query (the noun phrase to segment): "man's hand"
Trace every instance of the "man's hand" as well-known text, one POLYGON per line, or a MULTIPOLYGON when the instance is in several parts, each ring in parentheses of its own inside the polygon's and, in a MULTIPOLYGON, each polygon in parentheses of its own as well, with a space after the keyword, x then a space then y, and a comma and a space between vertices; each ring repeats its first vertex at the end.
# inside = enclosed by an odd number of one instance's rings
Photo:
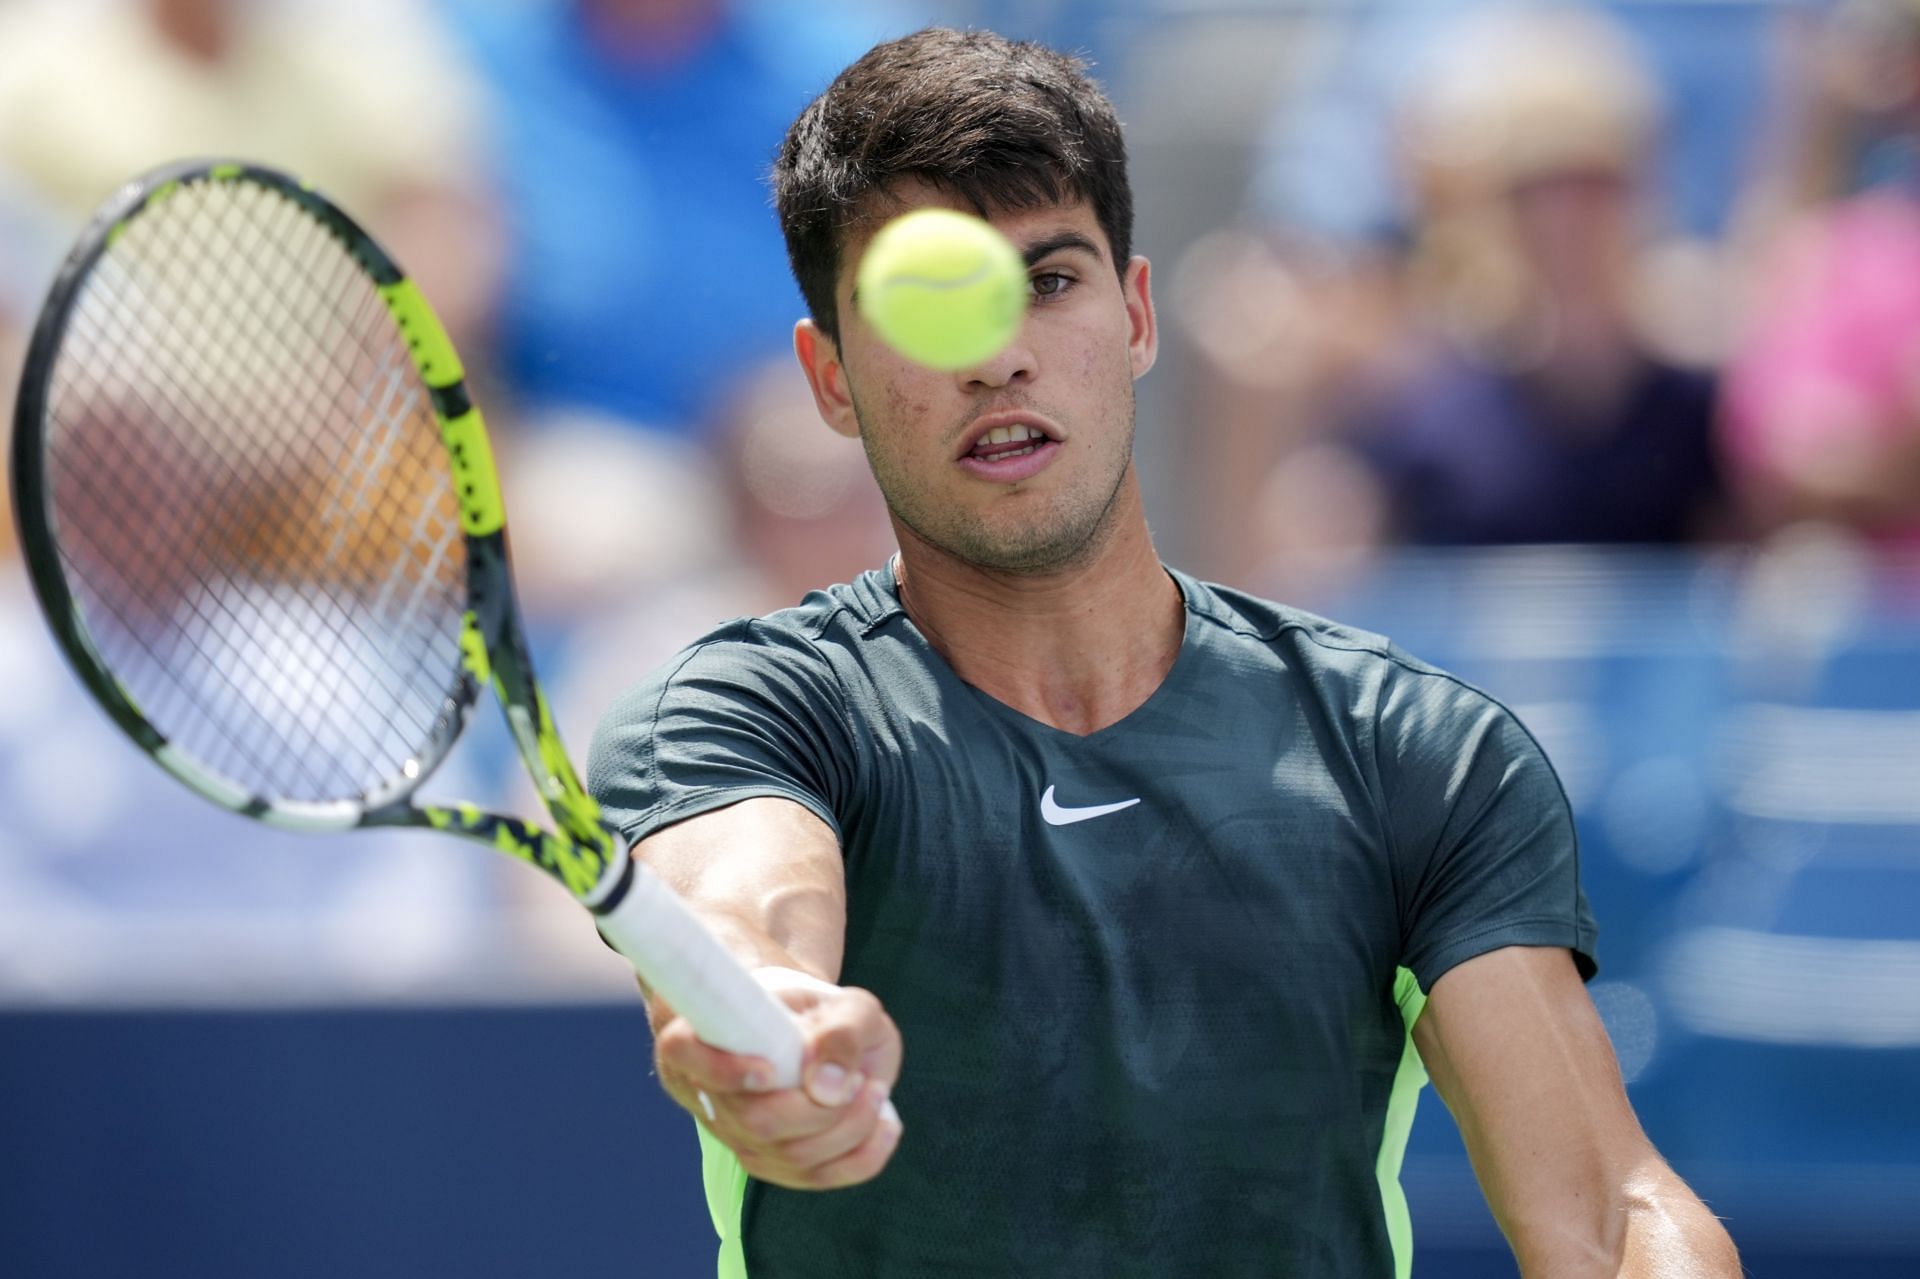
POLYGON ((756 796, 658 830, 635 845, 634 854, 662 876, 760 982, 797 1015, 804 1043, 800 1087, 775 1089, 768 1061, 721 1051, 700 1042, 690 1026, 657 997, 649 1001, 658 1073, 667 1093, 737 1155, 750 1176, 793 1189, 826 1189, 856 1184, 874 1177, 890 1158, 901 1136, 901 1121, 887 1097, 901 1070, 901 1033, 870 992, 833 985, 823 977, 840 975, 846 925, 844 859, 835 830, 809 809, 789 799, 756 796))
POLYGON ((888 1097, 902 1064, 902 1043, 898 1028, 869 991, 832 985, 791 968, 761 968, 754 975, 796 1013, 805 1042, 800 1087, 775 1089, 766 1060, 727 1053, 700 1042, 690 1025, 657 997, 650 1004, 658 1074, 667 1093, 737 1155, 746 1171, 759 1180, 794 1189, 830 1189, 868 1181, 883 1168, 897 1146, 903 1126, 888 1097))

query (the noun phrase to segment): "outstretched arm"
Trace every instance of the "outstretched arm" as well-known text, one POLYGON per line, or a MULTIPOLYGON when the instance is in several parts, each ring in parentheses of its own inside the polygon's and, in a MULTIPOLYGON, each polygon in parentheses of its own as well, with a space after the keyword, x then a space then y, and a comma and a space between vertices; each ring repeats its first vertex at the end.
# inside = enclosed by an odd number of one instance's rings
POLYGON ((761 1180, 797 1189, 821 1189, 860 1183, 879 1173, 897 1145, 902 1126, 887 1097, 901 1067, 900 1032, 870 992, 836 986, 844 946, 845 894, 840 848, 831 828, 803 806, 781 798, 754 798, 671 825, 636 844, 634 854, 665 879, 733 954, 796 1012, 806 1042, 801 1088, 770 1089, 766 1061, 719 1051, 700 1042, 690 1026, 657 997, 650 1001, 658 1074, 667 1093, 738 1155, 746 1172, 761 1180))
POLYGON ((1733 1244, 1721 1224, 1658 1155, 1631 1109, 1610 1043, 1567 950, 1510 946, 1461 963, 1436 980, 1413 1036, 1433 1083, 1456 1119, 1483 1191, 1526 1276, 1641 1279, 1734 1279, 1742 1273, 1733 1244))

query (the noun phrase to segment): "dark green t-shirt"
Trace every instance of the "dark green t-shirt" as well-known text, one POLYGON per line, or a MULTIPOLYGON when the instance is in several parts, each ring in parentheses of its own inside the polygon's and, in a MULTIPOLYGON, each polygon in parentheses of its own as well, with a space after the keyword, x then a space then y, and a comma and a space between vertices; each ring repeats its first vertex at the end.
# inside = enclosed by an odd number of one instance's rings
POLYGON ((1376 637, 1173 573, 1187 603, 1183 648, 1161 687, 1125 720, 1083 737, 1042 725, 960 681, 904 614, 889 570, 810 596, 797 608, 720 627, 620 699, 603 720, 592 751, 589 785, 630 839, 753 795, 800 802, 838 832, 845 860, 848 922, 842 982, 874 990, 901 1028, 907 1055, 894 1097, 907 1131, 889 1166, 868 1185, 825 1193, 797 1193, 748 1180, 722 1146, 705 1139, 708 1197, 723 1238, 721 1274, 761 1279, 949 1276, 1404 1276, 1411 1257, 1398 1169, 1422 1075, 1408 1031, 1435 979, 1463 960, 1504 945, 1568 947, 1590 976, 1595 928, 1578 886, 1574 829, 1562 788, 1533 738, 1500 703, 1376 637))

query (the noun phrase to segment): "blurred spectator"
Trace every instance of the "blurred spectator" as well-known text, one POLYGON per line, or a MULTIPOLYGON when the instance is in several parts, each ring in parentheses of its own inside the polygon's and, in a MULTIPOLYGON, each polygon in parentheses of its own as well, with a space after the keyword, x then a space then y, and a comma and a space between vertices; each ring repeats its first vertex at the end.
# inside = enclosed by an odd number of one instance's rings
POLYGON ((506 201, 512 254, 500 336, 501 365, 530 411, 581 410, 679 435, 696 435, 734 379, 787 346, 801 306, 762 179, 787 125, 840 67, 893 29, 848 6, 803 5, 786 0, 445 0, 490 84, 495 105, 496 179, 506 201))
MULTIPOLYGON (((289 169, 326 191, 362 220, 417 279, 458 339, 471 337, 485 321, 497 279, 498 236, 475 184, 475 93, 415 0, 369 6, 309 0, 110 0, 106 3, 22 0, 0 10, 0 171, 73 226, 124 181, 161 163, 189 157, 230 156, 289 169)), ((27 246, 9 241, 0 254, 15 260, 1 275, 36 274, 43 289, 55 262, 18 263, 27 246)))
MULTIPOLYGON (((1333 246, 1398 240, 1417 213, 1395 167, 1393 139, 1405 97, 1428 73, 1433 50, 1451 42, 1458 27, 1475 14, 1513 5, 1514 0, 1380 0, 1366 5, 1329 6, 1302 73, 1285 84, 1261 139, 1251 201, 1265 222, 1288 227, 1333 246)), ((1597 7, 1633 39, 1672 106, 1655 160, 1657 183, 1681 233, 1691 237, 1718 236, 1746 173, 1755 122, 1764 113, 1769 85, 1762 73, 1774 33, 1775 0, 1704 4, 1691 0, 1651 3, 1618 0, 1597 7)))
POLYGON ((1352 438, 1380 481, 1394 534, 1417 543, 1677 542, 1706 532, 1721 488, 1711 440, 1714 388, 1711 377, 1656 355, 1635 314, 1634 275, 1645 241, 1646 173, 1658 120, 1657 93, 1628 42, 1597 15, 1569 8, 1494 12, 1464 22, 1408 105, 1404 136, 1421 211, 1410 281, 1425 333, 1408 369, 1357 415, 1352 438))
POLYGON ((1790 137, 1751 199, 1746 230, 1754 260, 1748 327, 1732 364, 1723 427, 1726 452, 1745 499, 1764 525, 1814 518, 1905 543, 1920 542, 1920 4, 1912 0, 1850 0, 1834 9, 1810 38, 1796 42, 1798 81, 1790 137))
POLYGON ((1348 572, 1375 541, 1676 540, 1718 526, 1715 467, 1706 426, 1713 385, 1700 371, 1723 355, 1729 310, 1725 259, 1714 243, 1754 129, 1767 6, 1630 5, 1601 9, 1464 0, 1425 0, 1342 11, 1309 32, 1260 144, 1249 204, 1258 229, 1209 235, 1169 272, 1170 312, 1198 354, 1191 495, 1208 572, 1256 577, 1282 593, 1348 572), (1463 429, 1420 446, 1455 458, 1474 488, 1451 499, 1485 511, 1526 503, 1559 519, 1506 522, 1416 507, 1450 500, 1412 477, 1418 435, 1447 434, 1436 418, 1463 429), (1332 424, 1403 442, 1399 452, 1327 438, 1332 424), (1548 485, 1553 475, 1577 480, 1585 509, 1548 485), (1514 433, 1533 455, 1512 455, 1514 433))

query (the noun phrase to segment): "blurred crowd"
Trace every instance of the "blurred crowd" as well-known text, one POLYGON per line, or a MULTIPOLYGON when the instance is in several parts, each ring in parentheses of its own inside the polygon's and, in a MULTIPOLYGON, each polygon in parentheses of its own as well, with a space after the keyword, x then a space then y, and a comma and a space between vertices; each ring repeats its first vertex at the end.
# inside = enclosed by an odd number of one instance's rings
POLYGON ((1908 542, 1920 525, 1920 275, 1912 255, 1920 248, 1920 6, 1903 0, 1840 0, 1832 5, 1748 6, 1736 26, 1724 6, 1676 4, 1620 8, 1451 4, 1378 7, 1344 25, 1327 60, 1298 79, 1266 126, 1251 198, 1237 225, 1196 245, 1189 322, 1198 359, 1191 430, 1206 441, 1196 487, 1231 499, 1207 506, 1206 555, 1227 574, 1278 580, 1394 545, 1689 544, 1757 540, 1812 520, 1879 544, 1908 542))
MULTIPOLYGON (((1157 261, 1166 355, 1142 401, 1149 509, 1168 557, 1199 573, 1312 606, 1394 548, 1552 543, 1715 546, 1821 534, 1896 551, 1920 538, 1920 0, 1552 5, 1451 0, 1223 7, 1209 43, 1206 4, 1005 6, 914 0, 819 5, 793 0, 0 0, 0 386, 13 387, 31 318, 63 251, 90 210, 133 173, 185 155, 250 157, 302 174, 354 211, 415 276, 455 334, 499 438, 517 566, 565 737, 580 751, 614 691, 718 620, 779 607, 882 561, 892 539, 858 447, 821 427, 787 350, 800 305, 762 178, 787 123, 834 72, 874 41, 932 22, 986 22, 1085 52, 1137 138, 1133 176, 1145 211, 1179 200, 1177 226, 1143 220, 1137 239, 1157 261), (1166 162, 1229 45, 1246 91, 1184 156, 1212 167, 1198 184, 1166 162)), ((0 651, 39 654, 8 526, 0 535, 0 651)), ((71 709, 26 701, 0 710, 0 752, 44 739, 71 709)))
MULTIPOLYGON (((1710 542, 1749 539, 1813 519, 1898 545, 1920 528, 1920 3, 1902 0, 1602 6, 1423 2, 1275 7, 1289 44, 1247 115, 1242 188, 1193 213, 1207 229, 1174 242, 1143 224, 1141 242, 1161 257, 1172 366, 1142 430, 1174 463, 1149 481, 1168 549, 1198 572, 1281 592, 1391 545, 1710 542)), ((837 68, 872 41, 929 20, 995 19, 958 3, 810 6, 779 0, 3 0, 0 14, 0 365, 12 378, 37 299, 78 221, 125 177, 179 155, 238 154, 299 171, 357 212, 420 281, 455 333, 514 456, 505 470, 527 577, 558 624, 703 582, 733 610, 778 606, 810 582, 852 574, 885 554, 886 528, 843 446, 812 430, 785 350, 798 305, 762 179, 784 125, 837 68)), ((1128 5, 1136 21, 1032 32, 1086 49, 1135 128, 1167 105, 1129 66, 1157 20, 1128 5)))

